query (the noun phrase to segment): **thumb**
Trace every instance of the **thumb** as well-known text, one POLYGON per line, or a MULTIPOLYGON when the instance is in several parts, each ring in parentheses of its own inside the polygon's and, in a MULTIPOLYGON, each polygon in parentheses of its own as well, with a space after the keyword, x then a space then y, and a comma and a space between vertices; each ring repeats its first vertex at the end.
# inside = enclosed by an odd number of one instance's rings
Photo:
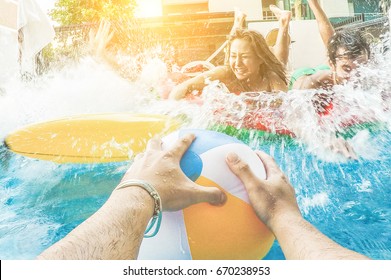
POLYGON ((217 206, 222 205, 226 202, 227 198, 226 194, 220 189, 216 187, 208 187, 195 184, 195 186, 196 194, 194 195, 195 203, 199 203, 204 202, 212 204, 217 206))

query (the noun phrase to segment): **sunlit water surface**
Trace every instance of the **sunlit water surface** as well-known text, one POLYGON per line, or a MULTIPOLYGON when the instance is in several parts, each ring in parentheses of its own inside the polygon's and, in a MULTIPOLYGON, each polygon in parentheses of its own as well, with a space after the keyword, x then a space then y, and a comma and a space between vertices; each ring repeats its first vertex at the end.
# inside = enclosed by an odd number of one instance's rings
MULTIPOLYGON (((311 99, 315 92, 292 92, 271 97, 267 94, 247 94, 243 96, 228 95, 217 82, 213 82, 205 89, 202 106, 184 101, 168 101, 159 99, 161 84, 167 72, 164 65, 155 59, 148 60, 138 80, 131 82, 122 78, 105 66, 97 63, 92 58, 85 58, 79 64, 46 74, 29 82, 21 82, 16 77, 3 84, 0 99, 0 134, 2 138, 18 128, 33 123, 86 113, 131 112, 153 113, 185 117, 186 127, 199 128, 210 127, 217 122, 229 122, 233 127, 240 128, 245 124, 244 118, 249 111, 257 110, 275 119, 269 125, 275 128, 284 127, 296 134, 297 138, 293 141, 280 137, 270 140, 253 131, 240 138, 255 149, 261 149, 273 155, 295 188, 299 204, 305 218, 327 235, 340 244, 376 259, 391 259, 391 148, 390 126, 391 62, 389 54, 377 54, 375 58, 376 65, 361 70, 359 82, 337 87, 333 117, 324 117, 321 122, 312 108, 311 99), (360 158, 356 161, 347 159, 329 150, 327 141, 331 131, 341 131, 345 129, 342 124, 352 119, 357 119, 367 122, 381 123, 381 128, 369 130, 365 125, 348 141, 360 158), (274 111, 266 105, 282 99, 282 105, 274 111)), ((64 236, 101 206, 132 162, 89 164, 62 164, 32 159, 17 155, 0 145, 0 259, 33 259, 43 250, 64 236)), ((283 253, 276 241, 266 259, 284 259, 283 253)))

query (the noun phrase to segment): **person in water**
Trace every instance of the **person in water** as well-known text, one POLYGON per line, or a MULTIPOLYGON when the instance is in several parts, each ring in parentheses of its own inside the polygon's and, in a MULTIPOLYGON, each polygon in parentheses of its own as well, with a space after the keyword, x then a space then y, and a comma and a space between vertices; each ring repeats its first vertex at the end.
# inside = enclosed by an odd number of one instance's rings
POLYGON ((361 32, 356 30, 344 29, 336 32, 317 0, 308 0, 308 3, 314 14, 317 21, 320 34, 323 42, 327 49, 328 57, 328 65, 323 65, 313 68, 301 68, 296 70, 291 76, 289 87, 291 89, 324 89, 328 90, 337 85, 346 83, 350 79, 352 74, 357 70, 360 65, 364 64, 369 60, 370 54, 370 48, 369 44, 361 32))
POLYGON ((288 62, 290 38, 289 33, 289 24, 291 17, 291 12, 279 9, 276 5, 270 5, 270 8, 277 18, 279 22, 279 26, 277 34, 274 39, 273 29, 270 33, 273 39, 269 40, 269 33, 267 36, 268 40, 274 42, 266 42, 264 37, 260 33, 246 29, 246 15, 242 12, 236 9, 234 24, 228 36, 224 66, 219 66, 203 73, 200 73, 193 78, 186 77, 178 82, 172 87, 171 91, 166 91, 162 94, 162 98, 181 99, 187 96, 194 98, 190 93, 195 93, 200 94, 206 85, 206 80, 218 80, 226 85, 228 91, 238 94, 245 91, 269 91, 267 92, 286 90, 286 85, 285 68, 288 62), (245 76, 237 70, 243 71, 247 68, 248 72, 245 76), (266 65, 258 66, 264 61, 266 65), (265 50, 269 48, 270 51, 265 50))
MULTIPOLYGON (((319 33, 327 51, 328 60, 326 64, 320 65, 313 68, 309 67, 305 67, 297 69, 292 73, 289 84, 289 89, 301 90, 316 89, 324 90, 321 92, 316 92, 312 98, 312 104, 315 111, 320 117, 320 122, 323 122, 323 117, 337 112, 334 109, 336 101, 334 92, 332 90, 334 86, 344 84, 350 80, 352 76, 358 69, 362 65, 368 62, 370 55, 370 45, 359 30, 343 29, 336 32, 333 27, 327 16, 321 7, 317 0, 308 0, 308 3, 315 16, 318 26, 319 33)), ((359 159, 354 150, 347 141, 334 135, 330 135, 326 138, 332 139, 328 145, 336 152, 343 155, 347 158, 354 159, 359 159)))
MULTIPOLYGON (((182 92, 187 85, 190 92, 196 89, 201 91, 205 85, 205 77, 213 80, 217 79, 225 83, 232 92, 239 93, 243 91, 286 91, 287 87, 287 79, 285 73, 285 66, 288 60, 290 38, 288 34, 289 23, 291 16, 291 12, 280 10, 277 6, 271 5, 270 8, 279 20, 279 29, 275 44, 269 47, 261 34, 255 31, 244 29, 245 23, 246 15, 240 11, 235 11, 235 15, 234 24, 231 30, 228 45, 226 65, 217 67, 200 75, 190 79, 182 77, 175 79, 179 81, 185 81, 162 95, 163 98, 180 99, 187 94, 182 92)), ((115 56, 107 51, 107 46, 113 37, 114 33, 109 22, 102 21, 96 31, 92 29, 89 34, 89 45, 93 54, 107 63, 117 70, 121 68, 114 58, 115 56)))
POLYGON ((347 29, 345 29, 334 34, 331 38, 328 45, 328 52, 329 66, 323 66, 312 69, 299 69, 294 73, 292 74, 291 87, 293 89, 330 89, 336 85, 343 84, 350 80, 352 74, 362 65, 368 62, 370 54, 370 47, 366 40, 360 31, 354 31, 347 29))
POLYGON ((287 90, 287 80, 284 66, 271 51, 264 38, 260 33, 254 30, 244 29, 237 29, 229 36, 227 53, 229 54, 228 65, 219 66, 213 69, 200 74, 176 86, 169 94, 169 98, 178 100, 184 98, 194 90, 201 91, 206 85, 206 80, 218 80, 226 85, 230 92, 239 94, 242 92, 256 91, 277 92, 287 90))
MULTIPOLYGON (((137 180, 135 184, 115 188, 105 204, 94 214, 78 226, 62 239, 42 252, 37 258, 42 260, 47 259, 98 259, 102 260, 117 259, 137 259, 139 250, 145 229, 155 210, 156 204, 156 198, 141 186, 147 184, 158 193, 163 211, 176 211, 197 203, 206 202, 216 206, 223 205, 228 198, 223 191, 215 187, 206 187, 198 185, 189 179, 182 171, 179 164, 181 158, 196 137, 192 134, 188 134, 179 139, 170 150, 162 150, 162 139, 154 138, 149 141, 146 151, 136 157, 133 163, 120 181, 137 180)), ((294 189, 276 163, 273 158, 258 150, 257 155, 266 168, 266 179, 260 179, 254 175, 246 162, 241 159, 234 153, 227 154, 226 162, 230 169, 243 183, 247 191, 253 208, 258 218, 264 222, 276 237, 287 259, 350 259, 369 259, 363 255, 341 246, 323 234, 302 217, 296 198, 294 189)))
MULTIPOLYGON (((238 12, 235 13, 235 21, 228 42, 228 57, 226 65, 217 67, 187 80, 176 86, 171 90, 166 91, 171 99, 181 99, 187 96, 194 97, 191 93, 195 90, 201 92, 206 84, 207 79, 214 80, 218 80, 226 85, 229 91, 238 94, 245 92, 278 92, 287 90, 287 81, 285 73, 284 61, 284 57, 289 49, 286 43, 290 12, 281 10, 272 5, 271 8, 279 20, 280 24, 279 32, 275 46, 269 47, 261 34, 256 31, 244 29, 245 14, 238 12), (272 52, 280 53, 278 58, 272 52)), ((90 43, 97 56, 103 58, 112 65, 116 65, 107 58, 106 46, 113 36, 113 31, 110 31, 110 23, 102 21, 97 32, 98 33, 90 32, 90 43)), ((258 126, 256 122, 260 118, 249 115, 250 126, 258 126)), ((357 158, 348 148, 349 152, 340 152, 341 148, 337 148, 337 153, 341 153, 351 158, 357 158)), ((277 107, 281 104, 281 100, 277 98, 276 100, 270 103, 270 106, 277 107)))
POLYGON ((246 15, 238 11, 235 12, 235 21, 229 36, 225 64, 200 74, 179 84, 172 89, 168 96, 171 99, 181 99, 189 95, 195 91, 199 94, 206 85, 206 80, 218 80, 224 84, 230 92, 238 94, 242 92, 278 92, 287 90, 287 80, 285 70, 286 65, 288 62, 290 38, 289 33, 289 24, 291 17, 291 12, 282 10, 274 5, 270 5, 270 9, 275 15, 279 22, 278 35, 277 33, 276 40, 272 46, 268 45, 263 35, 256 31, 244 28, 245 24, 246 15))

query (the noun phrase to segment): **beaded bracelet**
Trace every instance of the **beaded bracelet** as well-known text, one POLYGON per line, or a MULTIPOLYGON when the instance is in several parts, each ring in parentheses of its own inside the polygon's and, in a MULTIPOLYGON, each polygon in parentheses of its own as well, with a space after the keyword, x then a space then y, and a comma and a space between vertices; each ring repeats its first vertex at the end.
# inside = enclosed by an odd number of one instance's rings
POLYGON ((127 180, 122 182, 118 185, 116 189, 120 189, 133 186, 141 187, 142 188, 148 192, 154 200, 154 212, 152 218, 148 224, 146 229, 144 233, 144 237, 147 238, 154 237, 158 232, 160 228, 162 217, 162 208, 161 199, 158 193, 154 187, 150 184, 145 181, 141 180, 127 180), (150 233, 154 226, 155 226, 154 232, 150 233))

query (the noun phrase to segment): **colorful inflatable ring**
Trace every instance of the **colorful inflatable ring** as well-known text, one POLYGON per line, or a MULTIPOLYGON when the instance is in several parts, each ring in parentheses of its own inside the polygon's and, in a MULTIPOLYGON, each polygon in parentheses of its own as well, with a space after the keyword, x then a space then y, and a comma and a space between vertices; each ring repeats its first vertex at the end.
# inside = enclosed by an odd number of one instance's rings
MULTIPOLYGON (((297 145, 294 134, 284 133, 270 132, 270 131, 247 128, 236 128, 232 126, 220 124, 216 124, 209 127, 210 130, 221 132, 234 137, 246 143, 250 141, 255 138, 258 139, 262 139, 262 143, 284 143, 285 146, 297 145)), ((357 124, 352 124, 348 126, 345 126, 343 130, 336 132, 336 135, 345 139, 349 139, 356 135, 360 131, 364 130, 368 130, 372 134, 381 131, 387 130, 386 124, 379 122, 364 122, 357 124)))

